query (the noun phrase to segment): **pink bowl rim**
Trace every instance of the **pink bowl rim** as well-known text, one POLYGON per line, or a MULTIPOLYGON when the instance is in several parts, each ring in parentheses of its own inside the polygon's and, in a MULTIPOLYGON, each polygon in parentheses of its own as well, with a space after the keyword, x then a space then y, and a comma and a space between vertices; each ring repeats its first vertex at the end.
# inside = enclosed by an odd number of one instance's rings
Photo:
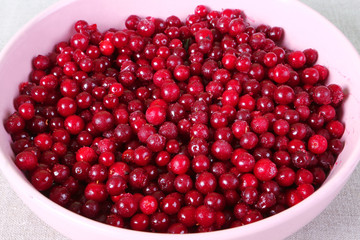
MULTIPOLYGON (((357 165, 360 159, 360 142, 359 147, 354 149, 349 158, 343 163, 341 168, 330 180, 325 182, 323 186, 316 191, 309 197, 293 207, 275 215, 254 223, 240 227, 204 233, 192 233, 181 235, 179 234, 171 235, 172 238, 182 240, 196 239, 196 240, 220 237, 224 234, 242 237, 251 236, 254 232, 258 232, 260 228, 263 232, 264 231, 282 223, 288 221, 301 214, 306 210, 311 208, 311 206, 319 204, 328 196, 327 192, 337 189, 345 184, 357 165)), ((44 196, 34 188, 24 177, 19 175, 20 172, 12 162, 9 163, 9 159, 1 150, 0 155, 1 160, 0 162, 1 170, 9 183, 18 196, 26 196, 35 200, 36 204, 40 205, 55 214, 60 216, 64 219, 78 224, 85 225, 100 232, 126 233, 126 236, 132 236, 137 239, 146 237, 150 239, 168 240, 169 234, 143 232, 113 227, 84 217, 74 213, 56 204, 44 196), (16 185, 12 182, 18 182, 21 186, 16 185)), ((58 10, 66 6, 78 2, 87 0, 63 0, 55 3, 41 12, 25 24, 8 42, 3 48, 0 53, 0 64, 9 53, 14 44, 24 31, 58 10)), ((341 37, 346 47, 352 50, 356 56, 357 65, 360 65, 360 57, 355 48, 352 44, 338 28, 318 12, 298 0, 286 0, 291 2, 297 7, 317 17, 324 24, 331 26, 331 30, 341 37)), ((21 198, 25 205, 30 205, 21 198)), ((281 0, 274 0, 280 3, 284 1, 281 0)), ((39 213, 33 212, 37 215, 39 213)), ((45 219, 42 220, 46 223, 45 219)))

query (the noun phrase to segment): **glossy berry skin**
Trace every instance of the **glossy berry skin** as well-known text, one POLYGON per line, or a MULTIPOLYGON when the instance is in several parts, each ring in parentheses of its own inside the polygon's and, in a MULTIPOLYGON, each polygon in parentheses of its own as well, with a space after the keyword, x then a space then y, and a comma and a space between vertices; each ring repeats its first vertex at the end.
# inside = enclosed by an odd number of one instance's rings
POLYGON ((154 106, 149 108, 148 108, 146 112, 146 120, 150 123, 155 125, 159 125, 163 123, 165 121, 166 117, 166 112, 164 108, 160 106, 154 106))
POLYGON ((163 150, 165 146, 166 140, 167 139, 163 136, 159 134, 153 134, 149 136, 146 141, 147 145, 148 148, 153 152, 159 152, 163 150))
POLYGON ((44 191, 49 189, 53 183, 53 178, 50 172, 50 171, 43 169, 39 169, 35 171, 34 171, 31 176, 31 182, 34 187, 39 191, 44 191))
POLYGON ((106 193, 106 188, 105 184, 97 183, 91 183, 87 185, 84 191, 84 194, 87 199, 92 200, 99 202, 101 202, 105 201, 108 195, 107 191, 106 193))
POLYGON ((34 117, 35 115, 35 110, 33 104, 29 103, 23 103, 19 108, 18 110, 20 115, 23 119, 28 120, 34 117))
POLYGON ((211 152, 213 156, 221 161, 225 161, 230 159, 233 151, 233 149, 229 143, 227 141, 223 140, 216 140, 211 147, 211 152))
POLYGON ((15 163, 18 168, 22 170, 32 170, 36 168, 38 161, 37 157, 33 152, 29 151, 23 151, 17 155, 15 159, 15 163))
POLYGON ((106 191, 112 196, 118 195, 124 192, 127 187, 127 183, 125 179, 123 177, 116 175, 108 178, 108 179, 106 182, 106 191))
POLYGON ((133 196, 131 195, 127 195, 125 196, 120 198, 116 203, 115 208, 117 209, 117 213, 119 216, 127 218, 133 216, 137 210, 138 209, 138 205, 133 196))
POLYGON ((150 219, 150 226, 155 230, 158 232, 163 232, 167 231, 168 228, 170 223, 169 216, 166 214, 162 212, 158 212, 153 214, 150 219))
POLYGON ((57 110, 61 116, 62 115, 64 117, 72 115, 75 113, 77 108, 75 107, 77 106, 74 100, 70 98, 67 97, 61 98, 57 104, 57 110))
POLYGON ((128 183, 132 188, 137 189, 141 189, 145 187, 149 184, 149 175, 147 171, 145 169, 141 168, 136 168, 132 170, 129 175, 129 181, 128 183))
MULTIPOLYGON (((23 118, 18 114, 12 114, 10 117, 5 120, 4 125, 5 128, 8 133, 13 134, 21 132, 25 127, 25 122, 23 118)), ((42 125, 42 120, 41 123, 42 125)))
POLYGON ((130 228, 134 230, 143 231, 147 230, 147 229, 149 225, 149 217, 147 215, 139 213, 133 216, 130 221, 130 228))
POLYGON ((277 172, 278 171, 276 166, 271 160, 267 159, 261 159, 255 163, 254 169, 254 173, 257 178, 262 181, 266 181, 270 180, 276 176, 277 172))
POLYGON ((95 114, 92 119, 92 124, 94 125, 95 129, 101 132, 104 132, 110 130, 114 125, 114 118, 112 114, 107 111, 100 111, 95 114))
POLYGON ((175 197, 171 196, 167 196, 161 201, 160 205, 160 209, 161 208, 163 212, 169 215, 172 215, 177 213, 180 209, 181 205, 180 206, 180 201, 175 197))
POLYGON ((327 140, 323 136, 319 135, 313 135, 313 136, 309 138, 308 145, 308 149, 312 152, 316 154, 320 154, 325 152, 328 146, 327 140))
POLYGON ((179 154, 172 158, 168 166, 168 169, 175 174, 182 174, 186 173, 190 166, 190 162, 189 158, 182 154, 179 154))
POLYGON ((88 147, 81 147, 76 153, 76 160, 79 161, 84 161, 92 163, 93 162, 97 159, 97 155, 95 151, 92 148, 88 147))
POLYGON ((147 147, 141 146, 134 150, 134 163, 140 166, 144 166, 148 165, 148 164, 151 160, 151 154, 152 154, 150 150, 147 147))
POLYGON ((294 51, 288 55, 288 61, 291 66, 296 69, 299 68, 303 67, 307 61, 306 56, 303 52, 299 51, 294 51))
POLYGON ((145 196, 140 200, 139 205, 140 210, 145 214, 150 215, 154 213, 157 209, 158 207, 158 203, 156 199, 152 196, 145 196))
POLYGON ((207 172, 202 172, 204 173, 199 174, 195 182, 195 186, 198 191, 204 194, 206 194, 212 192, 216 189, 217 183, 215 176, 211 173, 207 172))
POLYGON ((280 84, 288 81, 290 77, 290 72, 288 68, 285 65, 281 64, 277 64, 272 70, 272 78, 275 82, 280 84))
POLYGON ((84 129, 85 125, 83 119, 76 115, 72 115, 70 116, 69 116, 65 119, 64 124, 65 128, 70 134, 74 135, 78 134, 84 129))
POLYGON ((295 97, 295 94, 292 88, 286 85, 281 85, 275 90, 274 95, 274 99, 278 104, 282 104, 284 105, 289 104, 293 102, 295 97))
POLYGON ((195 218, 197 222, 200 226, 207 227, 209 227, 214 224, 215 220, 215 213, 213 209, 207 206, 202 205, 197 208, 195 212, 195 218))
POLYGON ((239 171, 243 173, 252 171, 255 165, 255 158, 249 153, 245 151, 241 151, 241 149, 236 149, 232 155, 231 160, 231 161, 236 167, 238 170, 239 171))

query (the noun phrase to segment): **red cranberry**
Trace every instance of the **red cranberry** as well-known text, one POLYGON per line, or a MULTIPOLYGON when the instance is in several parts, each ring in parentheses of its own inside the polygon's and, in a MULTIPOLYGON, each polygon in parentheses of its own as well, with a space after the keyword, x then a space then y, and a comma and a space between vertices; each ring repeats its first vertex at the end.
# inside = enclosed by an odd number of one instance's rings
POLYGON ((233 149, 229 143, 227 141, 223 140, 218 140, 214 142, 211 148, 211 152, 214 157, 222 161, 226 161, 226 160, 230 159, 233 151, 233 149))
POLYGON ((84 191, 84 194, 87 199, 96 201, 97 202, 101 202, 105 201, 108 195, 105 184, 92 182, 94 183, 89 183, 86 187, 84 191))
POLYGON ((255 163, 254 169, 254 173, 255 175, 259 180, 266 181, 270 180, 275 177, 278 171, 275 164, 270 160, 268 159, 261 159, 255 163))
POLYGON ((62 206, 66 206, 70 201, 70 194, 66 187, 56 186, 57 187, 53 187, 50 192, 49 197, 52 201, 62 206))
POLYGON ((117 210, 117 214, 121 216, 121 217, 125 217, 127 218, 133 216, 136 212, 138 208, 138 205, 135 200, 133 195, 129 194, 128 194, 118 199, 120 200, 115 203, 115 207, 117 210))
POLYGON ((19 169, 24 170, 31 170, 35 169, 38 163, 38 159, 36 155, 33 152, 29 151, 23 151, 17 155, 15 159, 15 163, 19 169))
POLYGON ((129 177, 129 185, 134 188, 137 189, 141 189, 145 187, 149 184, 149 175, 145 169, 141 168, 136 168, 130 172, 129 177))
POLYGON ((168 166, 168 169, 172 172, 176 174, 182 174, 186 173, 190 166, 190 162, 189 158, 184 155, 180 154, 178 154, 172 159, 171 160, 168 166))
POLYGON ((124 192, 127 187, 127 186, 126 182, 124 178, 120 176, 113 176, 109 178, 108 179, 106 183, 106 189, 109 194, 113 196, 118 195, 124 192))
POLYGON ((252 171, 255 165, 255 160, 253 156, 247 152, 240 149, 236 149, 232 155, 231 160, 231 161, 236 167, 240 172, 248 172, 252 171))
POLYGON ((31 176, 31 182, 32 184, 37 190, 42 191, 48 190, 52 185, 53 183, 53 177, 50 171, 49 171, 45 169, 38 169, 34 171, 31 176))
POLYGON ((203 205, 197 208, 195 212, 195 218, 198 224, 199 224, 204 227, 209 227, 215 223, 215 211, 211 208, 207 206, 203 205))
POLYGON ((327 140, 322 136, 320 135, 313 135, 308 141, 308 149, 312 152, 316 154, 320 154, 325 152, 328 146, 327 140))
POLYGON ((170 223, 170 220, 168 215, 162 212, 157 212, 152 215, 150 219, 150 224, 153 229, 158 232, 163 232, 167 231, 168 228, 170 223))
POLYGON ((200 173, 195 182, 195 186, 198 191, 204 194, 206 194, 210 192, 212 192, 216 189, 217 183, 215 176, 211 173, 207 172, 202 172, 204 173, 200 173))
POLYGON ((193 182, 190 176, 185 174, 184 174, 177 176, 174 181, 175 188, 178 192, 183 193, 185 193, 191 190, 193 186, 193 182))
POLYGON ((150 123, 156 125, 160 125, 165 121, 166 115, 166 111, 163 107, 159 106, 155 106, 148 108, 148 110, 146 112, 146 120, 150 123))

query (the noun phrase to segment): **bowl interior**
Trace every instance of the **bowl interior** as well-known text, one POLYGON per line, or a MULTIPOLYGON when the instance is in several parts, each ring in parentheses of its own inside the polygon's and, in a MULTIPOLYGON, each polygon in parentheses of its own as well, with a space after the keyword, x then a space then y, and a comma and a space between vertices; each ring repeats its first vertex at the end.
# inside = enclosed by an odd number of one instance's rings
MULTIPOLYGON (((260 238, 264 233, 275 239, 289 235, 307 223, 329 204, 344 184, 357 164, 360 154, 359 133, 358 120, 360 116, 360 97, 353 93, 360 91, 360 71, 358 67, 360 63, 359 57, 356 51, 345 37, 332 25, 320 15, 297 1, 271 0, 261 0, 251 1, 241 0, 223 1, 209 0, 205 2, 197 0, 170 1, 162 0, 149 1, 145 0, 132 1, 114 0, 66 0, 58 3, 29 23, 19 32, 5 48, 0 55, 0 79, 2 87, 0 89, 0 115, 2 120, 13 112, 12 100, 17 94, 19 82, 27 81, 31 68, 31 59, 38 54, 46 54, 52 51, 55 43, 66 40, 74 33, 73 25, 78 19, 83 19, 91 23, 96 23, 102 32, 110 27, 121 28, 125 27, 123 23, 128 15, 133 14, 166 18, 171 15, 176 15, 183 19, 199 4, 205 4, 214 10, 221 10, 227 8, 239 8, 243 10, 253 24, 265 23, 272 26, 282 26, 285 30, 285 39, 283 43, 287 48, 303 50, 307 48, 316 48, 319 53, 318 63, 325 65, 330 69, 329 83, 336 83, 344 88, 347 94, 347 98, 343 107, 342 120, 346 125, 346 131, 343 138, 346 142, 345 147, 325 184, 311 197, 291 209, 260 222, 239 228, 205 234, 194 234, 186 236, 174 236, 174 238, 199 239, 221 237, 225 239, 239 239, 251 236, 260 238), (298 224, 290 224, 294 218, 298 218, 298 224)), ((101 236, 107 236, 110 240, 124 236, 141 239, 145 236, 150 239, 168 238, 162 234, 148 234, 114 228, 100 224, 76 215, 56 205, 44 197, 33 188, 12 162, 13 156, 10 146, 10 138, 2 126, 0 132, 0 167, 14 189, 23 200, 32 210, 60 232, 75 239, 81 236, 79 231, 87 232, 89 239, 95 239, 101 236), (72 226, 77 226, 77 230, 72 226)))

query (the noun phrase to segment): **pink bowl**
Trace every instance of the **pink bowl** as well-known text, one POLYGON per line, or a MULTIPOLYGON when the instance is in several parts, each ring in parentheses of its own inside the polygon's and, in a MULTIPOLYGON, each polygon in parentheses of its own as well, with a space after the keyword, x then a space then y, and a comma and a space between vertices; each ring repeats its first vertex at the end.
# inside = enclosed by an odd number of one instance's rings
MULTIPOLYGON (((116 228, 90 220, 69 211, 52 202, 35 190, 14 164, 12 160, 14 157, 9 144, 10 138, 2 126, 0 130, 0 166, 4 175, 22 200, 36 214, 54 228, 66 236, 73 239, 100 239, 167 240, 171 238, 175 240, 236 239, 282 239, 298 230, 318 215, 335 197, 346 182, 360 159, 360 129, 357 124, 360 117, 360 97, 353 93, 360 92, 360 59, 355 49, 341 32, 320 15, 311 9, 297 1, 271 0, 232 0, 227 1, 207 0, 206 5, 216 10, 227 8, 242 8, 254 24, 265 23, 274 26, 282 26, 286 31, 286 37, 284 43, 288 48, 297 49, 313 48, 317 49, 320 55, 318 62, 328 67, 331 71, 329 82, 336 82, 346 90, 347 94, 342 121, 346 123, 346 131, 343 138, 346 142, 345 148, 339 157, 330 175, 322 187, 311 196, 292 208, 267 219, 241 227, 208 233, 175 235, 148 233, 116 228)), ((104 30, 110 27, 123 27, 123 21, 129 14, 136 14, 142 16, 149 16, 166 17, 173 14, 183 18, 194 9, 196 5, 205 3, 198 0, 169 1, 163 0, 155 0, 151 1, 143 0, 132 1, 116 0, 65 0, 51 7, 30 22, 9 42, 0 55, 0 80, 4 87, 0 88, 0 115, 3 120, 13 111, 12 100, 17 93, 17 87, 20 82, 27 80, 31 67, 31 58, 40 53, 45 54, 52 50, 54 43, 67 39, 73 31, 72 26, 76 20, 83 19, 91 23, 97 23, 100 29, 104 30)))

